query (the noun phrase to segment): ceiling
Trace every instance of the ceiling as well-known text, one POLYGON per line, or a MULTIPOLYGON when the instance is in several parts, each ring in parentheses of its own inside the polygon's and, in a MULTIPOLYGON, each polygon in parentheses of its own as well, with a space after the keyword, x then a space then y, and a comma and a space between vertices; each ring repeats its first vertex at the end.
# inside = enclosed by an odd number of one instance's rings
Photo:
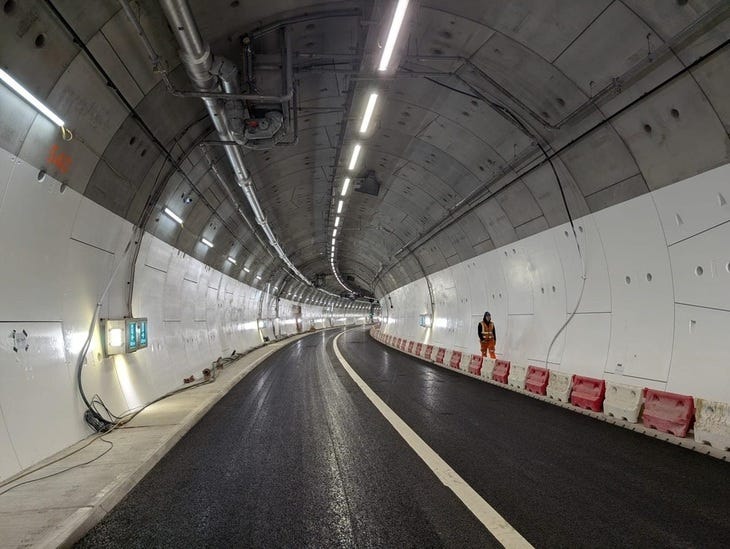
MULTIPOLYGON (((295 145, 264 150, 245 150, 244 158, 263 212, 287 257, 308 280, 334 294, 345 292, 332 273, 329 257, 336 205, 344 176, 353 175, 355 187, 346 197, 334 262, 344 284, 361 296, 379 296, 411 281, 494 248, 667 185, 728 161, 730 117, 730 3, 723 0, 534 0, 518 2, 491 0, 411 1, 391 69, 384 77, 375 71, 394 8, 393 1, 189 1, 196 25, 214 55, 242 64, 241 38, 281 24, 290 30, 297 104, 298 140, 295 145), (368 96, 373 89, 380 93, 371 129, 364 138, 357 133, 368 96), (347 167, 354 142, 364 145, 359 167, 350 175, 347 167)), ((66 120, 75 138, 63 142, 29 109, 16 105, 5 90, 0 91, 0 145, 47 171, 91 199, 192 256, 251 285, 309 297, 318 295, 289 271, 268 244, 234 178, 222 145, 200 143, 218 139, 201 98, 171 96, 117 0, 8 0, 0 14, 0 64, 66 120), (55 142, 74 160, 65 172, 48 164, 48 147, 55 142), (182 227, 161 213, 167 206, 185 219, 182 227), (200 242, 203 236, 216 245, 211 250, 200 242)), ((145 0, 130 3, 173 85, 180 90, 194 89, 179 59, 177 42, 157 1, 145 0)), ((256 80, 265 86, 278 46, 271 31, 253 40, 256 80)))

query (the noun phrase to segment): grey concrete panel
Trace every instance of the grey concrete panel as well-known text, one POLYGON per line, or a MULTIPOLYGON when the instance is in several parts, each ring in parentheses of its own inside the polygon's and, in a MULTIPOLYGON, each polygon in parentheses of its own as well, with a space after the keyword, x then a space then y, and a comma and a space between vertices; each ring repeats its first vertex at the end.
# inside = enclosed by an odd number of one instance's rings
POLYGON ((646 24, 621 2, 613 2, 555 61, 555 65, 581 88, 587 96, 592 96, 617 77, 621 75, 634 65, 649 55, 649 48, 656 49, 663 44, 661 38, 651 35, 648 40, 646 36, 651 34, 651 29, 646 24), (615 35, 620 28, 620 39, 615 35))
POLYGON ((638 168, 631 154, 620 138, 611 126, 602 126, 560 154, 560 158, 572 175, 584 195, 590 195, 619 181, 624 180, 638 173, 638 168))
POLYGON ((424 5, 436 10, 451 11, 452 9, 465 16, 478 21, 509 36, 538 53, 547 60, 553 60, 612 0, 594 0, 575 3, 568 3, 557 0, 530 0, 518 2, 504 2, 500 0, 467 0, 447 5, 439 0, 428 0, 424 5))
POLYGON ((492 241, 496 247, 512 242, 518 238, 513 225, 496 199, 488 199, 473 211, 481 220, 485 227, 492 241))
POLYGON ((517 180, 497 195, 496 199, 512 225, 516 227, 524 223, 541 215, 542 211, 529 190, 522 180, 517 180))
POLYGON ((649 190, 641 174, 637 174, 615 184, 596 192, 585 199, 591 212, 595 212, 649 192, 649 190))
POLYGON ((539 116, 552 121, 559 120, 585 102, 586 98, 576 85, 551 64, 516 42, 500 34, 496 34, 475 54, 472 61, 481 70, 503 87, 509 95, 513 96, 539 116))
POLYGON ((728 82, 730 82, 730 50, 726 48, 709 59, 692 71, 693 76, 699 84, 714 110, 724 125, 726 132, 730 133, 730 95, 728 92, 728 82))
MULTIPOLYGON (((550 227, 562 224, 568 221, 568 213, 554 172, 549 163, 545 163, 524 176, 522 180, 539 206, 550 227)), ((585 199, 577 186, 570 173, 558 158, 554 158, 552 161, 559 178, 565 194, 565 199, 571 217, 575 218, 585 215, 589 212, 585 199)))
MULTIPOLYGON (((626 5, 646 21, 653 31, 661 36, 664 40, 668 40, 689 26, 705 13, 717 5, 722 4, 725 0, 693 0, 689 2, 680 1, 668 2, 661 0, 623 0, 626 5)), ((701 42, 705 43, 709 41, 716 45, 727 38, 727 27, 723 32, 722 28, 704 29, 703 36, 701 42)), ((697 55, 700 50, 707 48, 706 44, 685 44, 677 53, 686 63, 697 55)))
POLYGON ((134 106, 144 97, 144 93, 138 84, 131 76, 126 66, 113 47, 105 34, 99 32, 92 37, 86 45, 99 62, 115 84, 120 90, 126 99, 134 106))
MULTIPOLYGON (((4 10, 0 18, 0 65, 37 98, 45 100, 57 81, 75 58, 79 50, 71 41, 65 30, 56 22, 55 18, 40 1, 14 1, 14 9, 8 13, 4 10)), ((65 117, 60 111, 58 116, 65 117)), ((57 107, 51 102, 51 108, 57 107)), ((3 2, 3 7, 9 3, 3 2)))
POLYGON ((627 143, 638 163, 648 186, 653 190, 694 175, 726 161, 730 155, 730 141, 724 127, 705 97, 690 76, 686 74, 639 103, 616 118, 612 124, 627 143))
POLYGON ((472 211, 460 219, 459 219, 458 223, 460 227, 465 234, 470 245, 473 247, 491 239, 481 219, 472 211))
POLYGON ((11 90, 4 86, 0 86, 0 110, 2 113, 0 120, 0 147, 14 154, 19 152, 26 135, 35 119, 39 115, 36 110, 11 90))
POLYGON ((529 221, 519 226, 514 227, 519 239, 528 237, 543 231, 549 228, 549 226, 546 220, 543 216, 537 218, 529 221))

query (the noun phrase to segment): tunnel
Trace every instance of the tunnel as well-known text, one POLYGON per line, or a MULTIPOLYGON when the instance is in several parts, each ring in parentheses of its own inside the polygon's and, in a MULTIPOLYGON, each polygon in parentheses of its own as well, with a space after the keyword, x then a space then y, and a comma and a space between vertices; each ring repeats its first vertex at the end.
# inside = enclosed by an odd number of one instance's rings
POLYGON ((0 0, 0 462, 0 547, 164 547, 726 547, 730 534, 730 245, 730 3, 725 0, 267 0, 0 0))

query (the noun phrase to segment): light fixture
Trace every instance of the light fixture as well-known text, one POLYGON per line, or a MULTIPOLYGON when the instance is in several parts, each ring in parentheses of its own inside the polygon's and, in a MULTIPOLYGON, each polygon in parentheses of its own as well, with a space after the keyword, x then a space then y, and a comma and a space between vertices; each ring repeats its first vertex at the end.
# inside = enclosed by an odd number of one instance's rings
POLYGON ((334 248, 335 244, 335 239, 333 236, 332 241, 331 243, 334 248))
POLYGON ((398 1, 390 28, 383 51, 378 69, 380 71, 385 71, 387 68, 394 50, 396 41, 405 15, 408 4, 408 0, 398 0, 398 1))
POLYGON ((343 200, 339 200, 339 202, 337 208, 337 212, 338 214, 342 212, 343 204, 344 206, 343 200))
POLYGON ((202 237, 201 242, 209 248, 213 248, 214 247, 213 243, 205 238, 203 238, 202 237))
POLYGON ((260 275, 256 275, 256 280, 261 280, 261 276, 260 275))
POLYGON ((344 197, 348 191, 349 185, 351 181, 349 177, 346 177, 344 180, 342 190, 340 195, 344 197))
POLYGON ((246 273, 250 273, 250 269, 246 267, 243 268, 243 269, 246 273))
POLYGON ((340 218, 340 216, 336 216, 335 220, 334 225, 335 228, 339 226, 340 218))
POLYGON ((363 117, 360 129, 360 133, 366 133, 368 129, 374 110, 378 97, 378 93, 371 93, 369 97, 363 117))
POLYGON ((338 230, 336 227, 334 230, 333 228, 333 237, 336 237, 338 230))
POLYGON ((57 125, 62 128, 65 126, 65 122, 35 97, 18 82, 2 69, 0 69, 0 79, 8 86, 45 116, 57 125))
POLYGON ((361 146, 359 143, 354 145, 350 161, 348 168, 351 171, 355 169, 361 150, 361 146))
POLYGON ((229 257, 226 259, 230 262, 235 265, 237 263, 235 259, 229 256, 229 257))
POLYGON ((175 213, 167 207, 164 208, 164 213, 179 224, 181 225, 183 224, 183 220, 175 213))

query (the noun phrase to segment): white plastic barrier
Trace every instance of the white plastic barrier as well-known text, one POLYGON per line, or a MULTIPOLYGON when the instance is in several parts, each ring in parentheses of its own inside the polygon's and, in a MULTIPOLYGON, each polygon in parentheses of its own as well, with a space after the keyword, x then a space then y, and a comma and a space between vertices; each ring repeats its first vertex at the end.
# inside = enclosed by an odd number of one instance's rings
POLYGON ((547 388, 547 397, 563 402, 569 402, 570 394, 572 386, 572 375, 558 372, 551 370, 547 388))
POLYGON ((709 444, 715 448, 727 451, 730 450, 730 404, 721 402, 712 401, 701 399, 695 399, 695 415, 696 419, 694 427, 694 435, 695 441, 706 444, 709 444))
POLYGON ((488 357, 483 357, 483 364, 481 372, 481 376, 482 378, 491 380, 494 367, 495 363, 495 360, 488 357))
POLYGON ((508 385, 521 389, 524 389, 526 376, 527 372, 527 367, 518 365, 512 363, 510 367, 508 378, 508 385))
POLYGON ((642 388, 635 386, 619 384, 607 381, 606 386, 605 400, 603 406, 605 414, 622 419, 632 423, 637 423, 642 404, 642 388))

